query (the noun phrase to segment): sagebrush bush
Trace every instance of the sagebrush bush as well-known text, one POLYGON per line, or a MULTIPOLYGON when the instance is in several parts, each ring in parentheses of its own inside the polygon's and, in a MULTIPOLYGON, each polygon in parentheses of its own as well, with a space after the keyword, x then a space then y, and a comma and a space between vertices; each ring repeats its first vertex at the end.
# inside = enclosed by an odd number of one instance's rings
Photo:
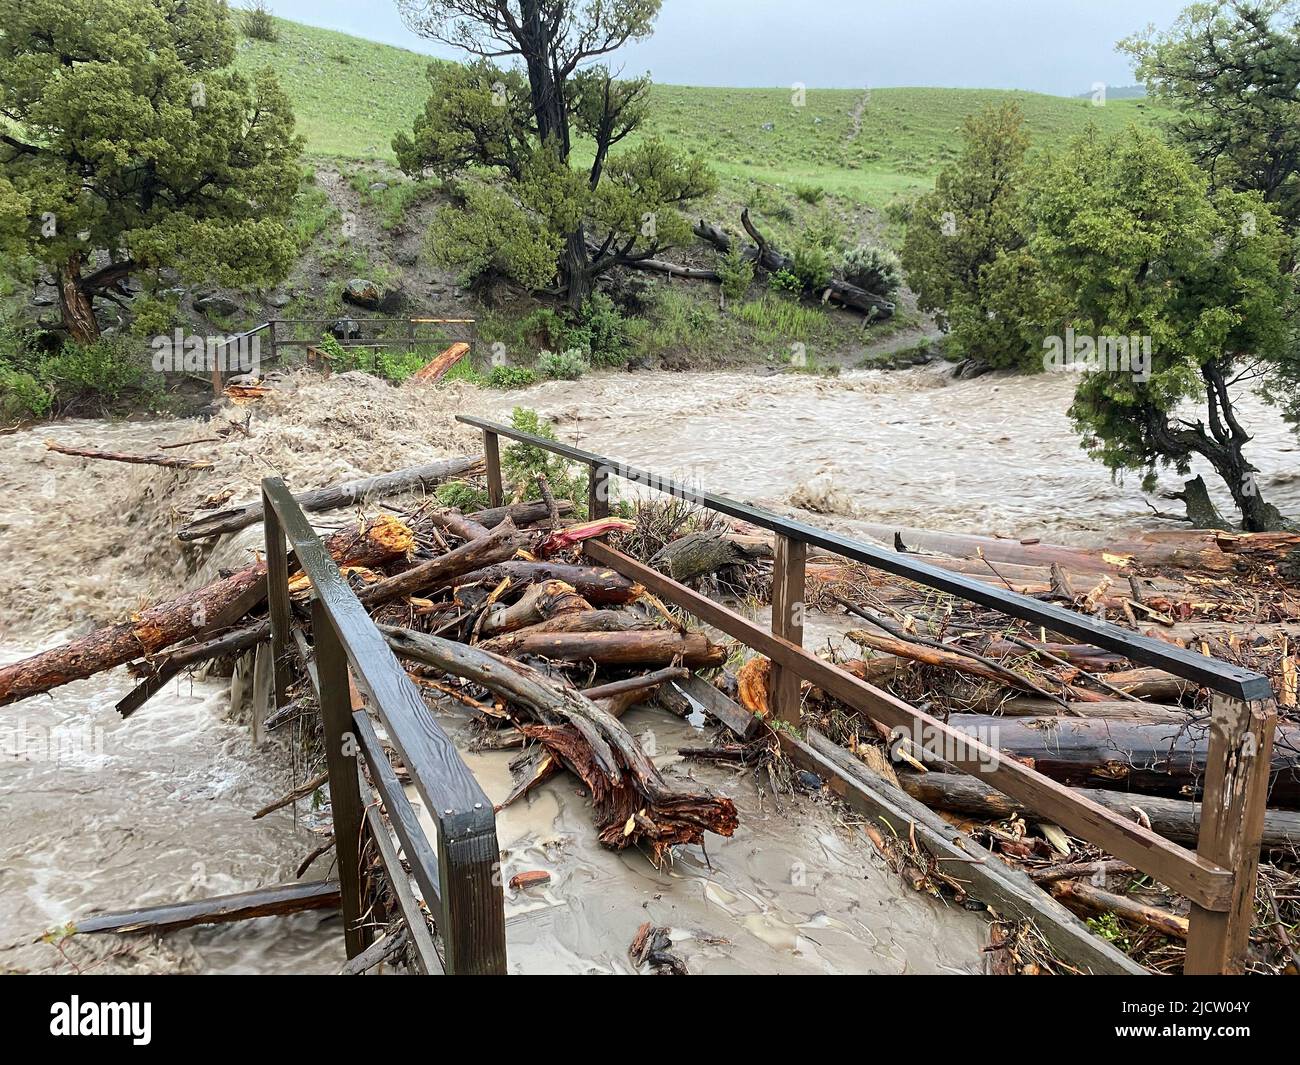
POLYGON ((584 351, 575 347, 562 352, 543 351, 537 359, 535 368, 538 374, 551 379, 578 380, 590 369, 584 351))
POLYGON ((850 283, 877 295, 890 296, 900 288, 902 283, 902 267, 898 256, 890 250, 872 245, 862 244, 848 250, 844 255, 842 265, 844 278, 850 283))

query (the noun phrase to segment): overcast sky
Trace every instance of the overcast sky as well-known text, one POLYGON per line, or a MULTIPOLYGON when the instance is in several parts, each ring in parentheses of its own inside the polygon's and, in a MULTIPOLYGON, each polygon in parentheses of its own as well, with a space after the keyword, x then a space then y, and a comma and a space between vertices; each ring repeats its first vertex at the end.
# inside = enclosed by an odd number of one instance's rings
MULTIPOLYGON (((1166 28, 1189 0, 665 0, 654 37, 618 53, 627 73, 650 71, 657 81, 674 84, 748 86, 804 84, 811 87, 924 86, 1011 88, 1072 95, 1088 91, 1097 82, 1123 86, 1134 81, 1127 58, 1116 53, 1115 42, 1151 23, 1166 28)), ((456 52, 420 39, 405 29, 391 0, 269 0, 276 15, 434 54, 456 56, 456 52)))

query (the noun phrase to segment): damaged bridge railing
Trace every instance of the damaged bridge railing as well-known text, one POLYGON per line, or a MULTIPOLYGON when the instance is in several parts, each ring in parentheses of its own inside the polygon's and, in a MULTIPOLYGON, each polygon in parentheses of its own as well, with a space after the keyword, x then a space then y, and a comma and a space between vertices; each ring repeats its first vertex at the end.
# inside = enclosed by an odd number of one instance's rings
POLYGON ((347 954, 351 960, 373 947, 362 876, 362 849, 366 827, 374 841, 403 916, 418 965, 431 974, 504 973, 506 963, 504 910, 494 809, 474 776, 435 719, 281 479, 268 477, 262 482, 276 708, 283 706, 291 679, 289 654, 299 654, 316 694, 323 728, 347 954), (432 846, 390 762, 358 690, 378 717, 437 829, 432 846), (289 595, 286 538, 311 586, 311 648, 301 625, 295 624, 289 595), (380 809, 381 804, 436 926, 438 942, 432 937, 380 809))
POLYGON ((505 437, 588 466, 590 518, 608 515, 610 478, 619 477, 771 531, 775 536, 771 631, 597 540, 588 541, 583 548, 593 558, 770 658, 772 714, 786 726, 775 731, 788 755, 808 768, 824 772, 828 765, 792 731, 800 727, 800 680, 805 680, 887 727, 904 729, 912 742, 1023 803, 1026 807, 1183 894, 1191 903, 1185 973, 1239 972, 1243 968, 1252 917, 1276 715, 1273 689, 1265 676, 927 563, 919 558, 846 537, 559 442, 474 417, 460 416, 457 420, 482 430, 491 506, 503 503, 498 438, 505 437), (809 546, 849 559, 1161 669, 1208 689, 1212 695, 1209 748, 1202 790, 1202 809, 1197 849, 1191 851, 1120 815, 809 652, 803 646, 805 564, 809 546))

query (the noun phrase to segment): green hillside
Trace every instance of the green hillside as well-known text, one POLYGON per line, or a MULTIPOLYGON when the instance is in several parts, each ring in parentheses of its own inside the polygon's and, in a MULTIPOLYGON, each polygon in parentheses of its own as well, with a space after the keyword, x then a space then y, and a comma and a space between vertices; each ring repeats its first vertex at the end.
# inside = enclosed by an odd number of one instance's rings
MULTIPOLYGON (((656 85, 649 132, 704 153, 725 180, 817 184, 830 193, 877 204, 900 191, 927 185, 939 167, 956 153, 959 125, 966 114, 1011 96, 1020 101, 1036 146, 1057 142, 1095 123, 1107 130, 1153 119, 1160 108, 1143 99, 1112 100, 1100 108, 1085 100, 1018 92, 924 88, 860 90, 808 90, 802 107, 793 106, 791 89, 734 89, 656 85)), ((391 138, 396 129, 407 128, 425 100, 427 56, 335 32, 279 20, 280 41, 271 43, 241 39, 237 63, 245 70, 268 64, 277 70, 294 103, 300 128, 313 154, 354 159, 392 159, 391 138)))

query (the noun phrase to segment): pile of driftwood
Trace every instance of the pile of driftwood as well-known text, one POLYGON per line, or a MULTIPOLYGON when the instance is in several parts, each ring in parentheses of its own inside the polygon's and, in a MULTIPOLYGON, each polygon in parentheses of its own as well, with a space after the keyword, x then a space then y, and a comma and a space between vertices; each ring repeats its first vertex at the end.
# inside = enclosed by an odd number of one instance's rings
MULTIPOLYGON (((326 548, 430 703, 452 700, 474 716, 483 747, 526 747, 520 783, 507 804, 554 774, 569 771, 581 779, 590 795, 600 841, 613 849, 640 846, 658 863, 678 844, 700 843, 706 830, 730 836, 738 823, 733 803, 693 785, 685 788, 664 778, 619 718, 631 704, 651 700, 659 686, 723 664, 726 648, 672 619, 634 583, 606 569, 583 563, 581 541, 629 526, 618 519, 574 523, 565 518, 575 508, 543 487, 545 497, 467 514, 441 508, 432 495, 415 508, 357 520, 326 539, 326 548)), ((125 716, 134 712, 185 668, 247 654, 269 639, 266 562, 256 561, 204 587, 0 669, 0 706, 119 665, 128 665, 140 681, 117 707, 125 716)), ((301 494, 299 504, 314 512, 350 507, 362 501, 430 486, 476 468, 476 460, 460 459, 301 494)), ((178 531, 182 540, 212 538, 261 521, 261 504, 255 503, 194 519, 178 531)), ((274 715, 264 703, 258 725, 273 728, 296 713, 314 721, 310 689, 300 668, 289 706, 274 715)), ((289 583, 296 627, 310 656, 312 640, 308 582, 291 567, 289 583)))
MULTIPOLYGON (((845 618, 843 636, 819 650, 845 669, 1027 764, 1174 841, 1195 847, 1200 820, 1200 795, 1209 743, 1210 695, 1195 684, 1094 646, 1066 641, 1003 615, 868 568, 829 556, 809 558, 808 605, 845 618)), ((1030 541, 880 528, 872 531, 898 550, 925 556, 926 561, 1017 592, 1058 603, 1157 638, 1262 672, 1272 680, 1280 711, 1272 757, 1252 966, 1259 972, 1297 971, 1295 931, 1300 915, 1300 711, 1297 707, 1300 630, 1300 536, 1293 534, 1153 533, 1091 551, 1030 541)), ((1038 817, 1006 795, 940 761, 818 689, 803 685, 802 722, 856 754, 870 772, 933 808, 1021 868, 1069 908, 1091 918, 1144 965, 1176 972, 1187 930, 1187 902, 1038 817), (1122 935, 1104 924, 1118 920, 1122 935)), ((754 713, 767 713, 769 662, 753 657, 734 677, 737 698, 754 713)), ((893 840, 878 845, 919 888, 948 889, 933 863, 901 854, 893 840)), ((709 541, 750 543, 754 529, 710 532, 709 541)), ((996 950, 1006 957, 1017 937, 1003 929, 996 950)), ((1048 962, 1032 954, 1025 971, 1041 970, 1048 962)), ((706 553, 697 542, 688 557, 706 553)))

